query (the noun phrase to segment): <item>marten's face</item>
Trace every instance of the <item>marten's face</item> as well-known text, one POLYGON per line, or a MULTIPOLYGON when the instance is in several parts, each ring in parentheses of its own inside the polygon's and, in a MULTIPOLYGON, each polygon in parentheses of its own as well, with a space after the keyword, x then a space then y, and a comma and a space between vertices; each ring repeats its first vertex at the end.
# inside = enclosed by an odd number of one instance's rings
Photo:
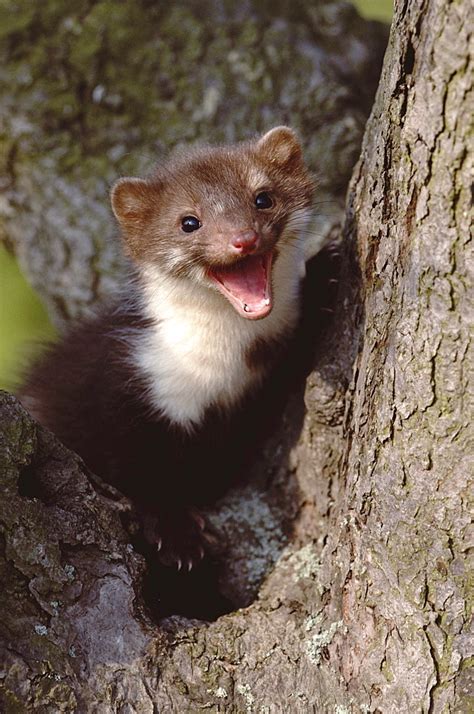
POLYGON ((296 237, 304 228, 312 201, 313 184, 302 160, 301 148, 293 132, 284 126, 272 130, 256 141, 215 148, 203 148, 182 153, 160 169, 152 179, 120 179, 112 189, 112 207, 121 227, 128 252, 138 265, 146 266, 155 265, 161 270, 176 277, 193 280, 221 293, 244 318, 253 319, 265 317, 272 309, 271 280, 272 265, 282 251, 291 249, 296 237))

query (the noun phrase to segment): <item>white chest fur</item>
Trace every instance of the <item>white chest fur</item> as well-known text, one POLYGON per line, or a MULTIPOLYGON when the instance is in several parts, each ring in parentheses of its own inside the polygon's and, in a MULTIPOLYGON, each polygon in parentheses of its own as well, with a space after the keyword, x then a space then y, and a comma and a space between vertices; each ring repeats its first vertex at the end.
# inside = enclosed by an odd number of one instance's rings
POLYGON ((298 319, 300 284, 303 268, 301 252, 294 244, 280 255, 273 269, 274 306, 269 316, 259 321, 247 320, 239 315, 220 293, 191 281, 161 276, 157 269, 149 269, 146 274, 146 304, 148 314, 155 323, 140 337, 135 358, 137 366, 149 384, 149 397, 154 410, 188 429, 199 423, 210 406, 216 405, 225 409, 238 402, 250 386, 261 379, 263 373, 249 367, 246 354, 256 339, 277 339, 293 329, 298 319))

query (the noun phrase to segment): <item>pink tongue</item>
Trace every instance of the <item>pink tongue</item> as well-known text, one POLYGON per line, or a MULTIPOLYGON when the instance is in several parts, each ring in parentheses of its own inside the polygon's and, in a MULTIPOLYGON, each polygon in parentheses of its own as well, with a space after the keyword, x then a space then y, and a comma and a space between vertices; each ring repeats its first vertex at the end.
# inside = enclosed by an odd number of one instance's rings
POLYGON ((267 278, 267 273, 263 263, 262 256, 256 256, 247 258, 234 269, 224 269, 214 272, 215 276, 232 295, 251 309, 260 307, 264 303, 266 298, 267 278))

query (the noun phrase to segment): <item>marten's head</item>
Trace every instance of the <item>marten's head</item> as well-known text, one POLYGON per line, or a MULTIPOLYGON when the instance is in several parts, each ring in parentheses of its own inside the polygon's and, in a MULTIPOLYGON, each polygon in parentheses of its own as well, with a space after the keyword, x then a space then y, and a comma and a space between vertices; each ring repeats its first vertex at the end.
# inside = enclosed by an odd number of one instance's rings
POLYGON ((178 152, 149 179, 123 178, 114 185, 111 196, 112 208, 121 228, 127 251, 139 266, 156 266, 160 271, 185 279, 190 279, 222 294, 243 318, 256 319, 265 317, 272 309, 271 277, 273 264, 284 251, 292 250, 308 219, 313 193, 313 183, 303 161, 300 143, 292 130, 286 127, 277 127, 255 140, 228 146, 206 147, 178 152))

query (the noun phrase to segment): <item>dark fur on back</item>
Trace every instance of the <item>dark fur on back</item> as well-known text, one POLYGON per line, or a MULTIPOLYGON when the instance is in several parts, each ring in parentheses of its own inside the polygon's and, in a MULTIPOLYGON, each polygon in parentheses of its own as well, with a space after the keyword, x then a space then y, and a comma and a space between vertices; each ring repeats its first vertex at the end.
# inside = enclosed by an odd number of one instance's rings
MULTIPOLYGON (((146 398, 147 389, 131 359, 134 339, 150 326, 137 307, 127 311, 113 305, 96 316, 70 331, 60 343, 47 350, 26 379, 19 396, 43 424, 55 432, 66 445, 81 455, 91 470, 102 476, 142 507, 150 510, 171 509, 179 504, 202 504, 224 491, 234 474, 250 455, 266 420, 262 418, 262 411, 273 412, 268 393, 263 404, 260 390, 245 399, 231 416, 216 408, 209 410, 202 424, 192 434, 153 412, 146 398)), ((271 355, 262 353, 262 345, 256 343, 254 352, 249 355, 249 361, 265 359, 268 369, 271 355)), ((273 347, 273 364, 283 352, 283 343, 273 347)))
MULTIPOLYGON (((42 411, 41 420, 54 429, 65 443, 82 455, 89 467, 133 499, 139 511, 156 514, 163 537, 172 538, 176 554, 189 553, 192 559, 196 553, 188 539, 199 542, 200 533, 195 530, 187 531, 182 516, 187 506, 211 503, 225 491, 236 477, 245 478, 246 466, 254 460, 265 439, 278 424, 288 395, 301 385, 305 374, 311 368, 314 346, 328 320, 328 312, 320 312, 319 307, 328 307, 335 288, 327 282, 338 270, 330 254, 323 253, 312 261, 304 288, 302 317, 299 329, 288 344, 274 345, 270 356, 265 345, 257 344, 247 360, 258 363, 271 357, 274 365, 266 381, 256 390, 225 420, 221 414, 210 413, 200 429, 191 436, 152 414, 140 388, 139 378, 129 362, 130 343, 124 339, 124 330, 147 330, 148 324, 136 308, 125 310, 111 306, 98 317, 71 331, 64 341, 52 348, 34 368, 24 386, 23 395, 34 395, 42 411)), ((151 569, 146 588, 147 601, 159 617, 173 613, 210 618, 231 608, 217 592, 216 573, 212 563, 203 564, 183 583, 184 576, 167 568, 167 578, 156 560, 156 545, 148 545, 140 538, 135 543, 149 559, 151 569)))

